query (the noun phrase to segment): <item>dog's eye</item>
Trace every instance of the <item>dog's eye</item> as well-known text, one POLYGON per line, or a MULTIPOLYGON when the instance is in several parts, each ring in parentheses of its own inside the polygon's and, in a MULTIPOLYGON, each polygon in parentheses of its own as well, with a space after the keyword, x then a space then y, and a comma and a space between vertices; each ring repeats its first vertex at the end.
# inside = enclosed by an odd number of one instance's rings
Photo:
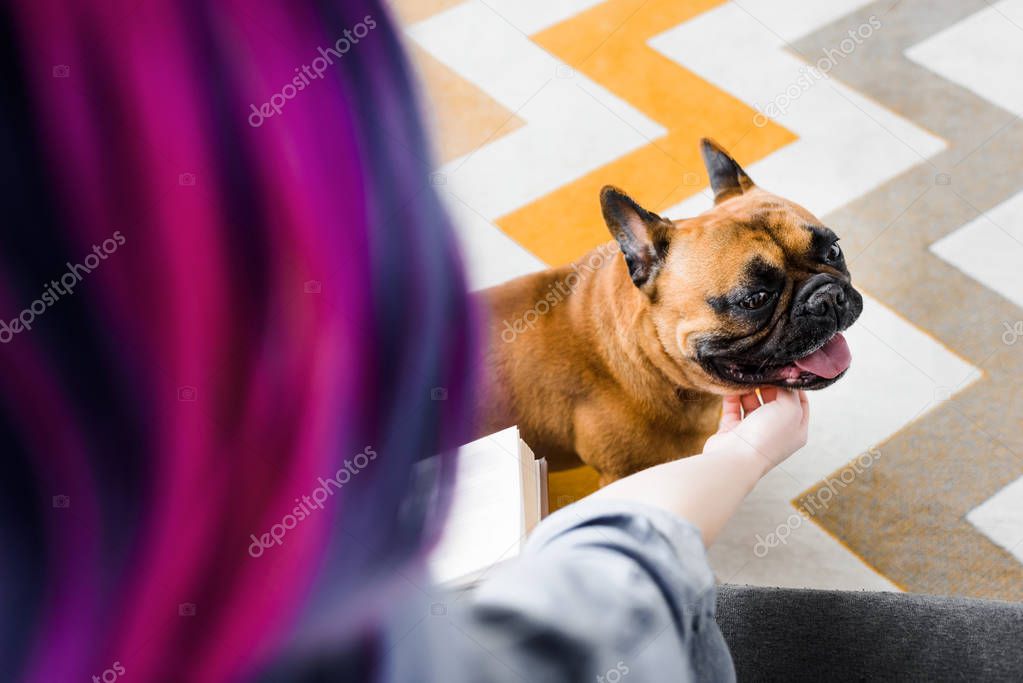
POLYGON ((832 263, 836 262, 842 258, 842 250, 837 241, 830 246, 826 255, 826 260, 832 263))
POLYGON ((740 304, 744 309, 751 310, 755 310, 761 308, 768 303, 772 296, 767 291, 758 291, 741 300, 740 304))

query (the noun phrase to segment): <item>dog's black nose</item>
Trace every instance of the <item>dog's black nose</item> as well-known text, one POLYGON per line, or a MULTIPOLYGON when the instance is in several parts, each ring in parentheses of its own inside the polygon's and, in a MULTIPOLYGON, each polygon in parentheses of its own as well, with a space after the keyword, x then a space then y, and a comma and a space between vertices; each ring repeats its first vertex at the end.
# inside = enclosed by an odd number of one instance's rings
POLYGON ((844 312, 847 302, 843 288, 837 284, 830 284, 819 288, 811 293, 807 300, 805 305, 807 313, 816 316, 826 316, 833 312, 840 314, 844 312))
POLYGON ((834 317, 840 321, 847 311, 849 302, 843 285, 830 276, 820 274, 810 278, 800 289, 793 310, 794 315, 808 315, 816 317, 834 317))

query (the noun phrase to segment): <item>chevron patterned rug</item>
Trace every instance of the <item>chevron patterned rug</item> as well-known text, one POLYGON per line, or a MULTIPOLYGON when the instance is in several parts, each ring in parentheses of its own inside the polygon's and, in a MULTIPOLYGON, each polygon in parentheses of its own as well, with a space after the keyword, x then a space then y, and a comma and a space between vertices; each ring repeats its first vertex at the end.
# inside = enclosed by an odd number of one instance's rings
MULTIPOLYGON (((484 287, 551 265, 563 264, 607 239, 596 196, 608 182, 629 189, 640 202, 672 218, 696 214, 711 205, 696 140, 705 135, 721 141, 763 186, 806 205, 840 232, 854 278, 865 297, 864 314, 846 336, 857 359, 846 380, 811 398, 814 415, 809 445, 762 481, 710 554, 722 582, 801 587, 896 590, 1023 600, 1023 286, 1023 10, 1023 0, 956 2, 829 0, 812 3, 782 0, 396 0, 394 6, 420 74, 439 146, 432 182, 445 198, 463 239, 473 287, 484 287)), ((581 469, 551 477, 552 506, 559 507, 593 490, 593 473, 581 469)))

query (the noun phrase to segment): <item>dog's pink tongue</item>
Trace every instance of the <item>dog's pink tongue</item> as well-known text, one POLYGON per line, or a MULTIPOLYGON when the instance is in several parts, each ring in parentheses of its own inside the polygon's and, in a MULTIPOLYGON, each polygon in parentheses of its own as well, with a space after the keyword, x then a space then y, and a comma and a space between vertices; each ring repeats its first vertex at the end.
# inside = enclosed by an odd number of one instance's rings
POLYGON ((794 361, 795 365, 803 370, 828 379, 834 379, 851 365, 851 352, 842 334, 838 333, 827 342, 822 348, 803 358, 794 361))

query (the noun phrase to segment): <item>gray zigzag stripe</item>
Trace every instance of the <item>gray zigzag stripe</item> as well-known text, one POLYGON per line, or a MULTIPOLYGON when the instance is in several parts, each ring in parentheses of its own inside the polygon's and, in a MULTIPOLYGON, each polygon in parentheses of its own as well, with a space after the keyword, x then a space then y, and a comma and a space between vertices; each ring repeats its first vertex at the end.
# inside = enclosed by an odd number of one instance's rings
POLYGON ((895 583, 911 591, 1023 600, 1023 565, 965 521, 966 513, 1023 474, 1023 350, 1002 344, 1003 321, 1023 320, 1022 310, 927 251, 930 244, 1023 189, 1023 120, 905 58, 903 50, 989 5, 982 1, 955 3, 887 0, 873 4, 798 41, 791 47, 803 55, 820 56, 823 49, 839 44, 848 30, 875 14, 884 26, 829 74, 947 140, 949 149, 826 217, 840 232, 858 284, 985 372, 984 378, 881 444, 882 459, 845 490, 816 521, 895 583), (937 174, 949 174, 950 185, 936 184, 937 174))

